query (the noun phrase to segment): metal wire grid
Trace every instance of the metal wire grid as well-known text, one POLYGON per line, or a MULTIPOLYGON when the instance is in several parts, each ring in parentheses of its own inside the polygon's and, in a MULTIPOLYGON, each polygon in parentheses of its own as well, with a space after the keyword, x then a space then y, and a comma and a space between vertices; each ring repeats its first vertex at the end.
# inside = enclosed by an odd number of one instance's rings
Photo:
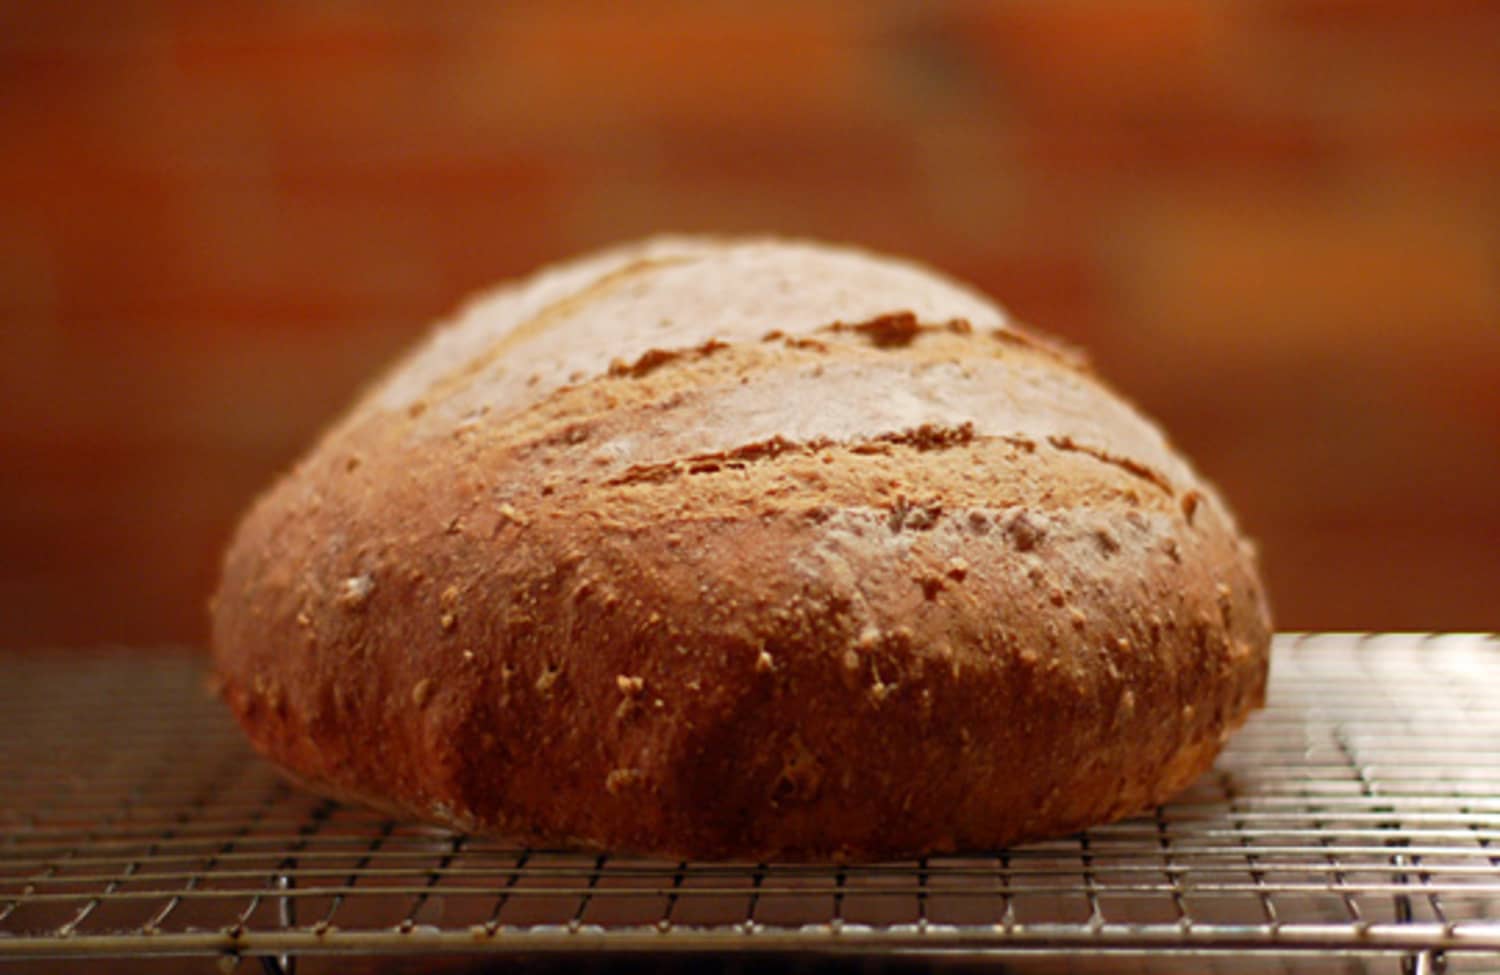
POLYGON ((302 953, 673 951, 916 952, 970 957, 1068 952, 1252 952, 1294 957, 1392 956, 1426 971, 1500 949, 1500 639, 1480 636, 1292 636, 1278 638, 1269 707, 1240 732, 1213 771, 1176 800, 1144 816, 1060 840, 984 855, 841 867, 665 863, 505 846, 398 823, 294 791, 251 755, 219 707, 201 689, 201 662, 183 655, 113 654, 0 656, 0 718, 8 732, 0 751, 0 958, 212 954, 287 958, 302 953))

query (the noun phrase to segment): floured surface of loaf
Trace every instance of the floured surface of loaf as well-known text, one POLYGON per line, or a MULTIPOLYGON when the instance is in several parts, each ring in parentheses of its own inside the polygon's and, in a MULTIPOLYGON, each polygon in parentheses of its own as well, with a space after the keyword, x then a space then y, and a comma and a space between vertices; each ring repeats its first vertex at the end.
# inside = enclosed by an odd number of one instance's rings
POLYGON ((258 748, 304 782, 401 813, 532 842, 704 858, 873 858, 995 846, 1113 819, 1164 799, 1206 768, 1227 734, 1262 700, 1271 624, 1250 551, 1221 501, 1146 419, 1101 384, 1076 356, 1019 327, 975 293, 910 263, 803 242, 661 238, 549 269, 471 304, 383 378, 247 515, 228 554, 214 612, 214 645, 223 694, 258 748))

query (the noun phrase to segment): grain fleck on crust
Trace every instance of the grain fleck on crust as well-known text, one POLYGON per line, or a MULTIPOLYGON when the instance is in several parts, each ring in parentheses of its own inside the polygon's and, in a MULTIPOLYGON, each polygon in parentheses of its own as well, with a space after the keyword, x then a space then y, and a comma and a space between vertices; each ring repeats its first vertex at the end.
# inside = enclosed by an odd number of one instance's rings
POLYGON ((218 689, 258 749, 310 787, 418 818, 531 843, 568 844, 685 858, 866 859, 996 847, 1111 820, 1164 800, 1199 775, 1264 694, 1270 622, 1252 551, 1221 500, 1151 424, 1101 383, 1076 354, 1017 326, 989 301, 919 266, 845 249, 781 241, 661 238, 554 267, 479 300, 399 363, 245 517, 228 552, 212 615, 218 689))

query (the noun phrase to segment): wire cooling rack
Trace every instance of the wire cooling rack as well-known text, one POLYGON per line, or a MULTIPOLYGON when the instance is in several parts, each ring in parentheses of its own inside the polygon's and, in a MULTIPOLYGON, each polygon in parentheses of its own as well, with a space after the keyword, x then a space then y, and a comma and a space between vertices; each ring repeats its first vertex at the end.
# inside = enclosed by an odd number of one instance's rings
POLYGON ((289 788, 247 750, 221 708, 205 693, 200 659, 163 653, 10 654, 0 662, 0 959, 215 955, 227 966, 253 955, 270 971, 290 969, 298 956, 470 953, 530 956, 582 952, 843 954, 975 958, 1118 954, 1341 960, 1339 971, 1500 969, 1500 641, 1491 636, 1326 635, 1278 637, 1269 706, 1238 734, 1212 771, 1180 797, 1146 815, 1063 839, 980 855, 842 867, 668 863, 512 847, 393 822, 289 788))

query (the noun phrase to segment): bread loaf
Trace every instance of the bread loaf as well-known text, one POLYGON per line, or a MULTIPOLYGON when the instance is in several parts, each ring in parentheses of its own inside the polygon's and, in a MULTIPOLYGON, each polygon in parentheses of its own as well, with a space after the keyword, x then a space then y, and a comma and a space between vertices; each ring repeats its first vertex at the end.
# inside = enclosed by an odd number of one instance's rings
POLYGON ((1150 423, 1104 386, 1078 356, 1020 327, 985 298, 922 267, 849 249, 783 241, 661 238, 550 268, 475 301, 393 368, 248 512, 229 549, 213 611, 213 641, 221 694, 258 750, 311 787, 407 816, 530 843, 709 859, 866 859, 995 847, 1109 821, 1163 801, 1207 769, 1229 732, 1263 701, 1271 624, 1251 551, 1222 502, 1150 423))

